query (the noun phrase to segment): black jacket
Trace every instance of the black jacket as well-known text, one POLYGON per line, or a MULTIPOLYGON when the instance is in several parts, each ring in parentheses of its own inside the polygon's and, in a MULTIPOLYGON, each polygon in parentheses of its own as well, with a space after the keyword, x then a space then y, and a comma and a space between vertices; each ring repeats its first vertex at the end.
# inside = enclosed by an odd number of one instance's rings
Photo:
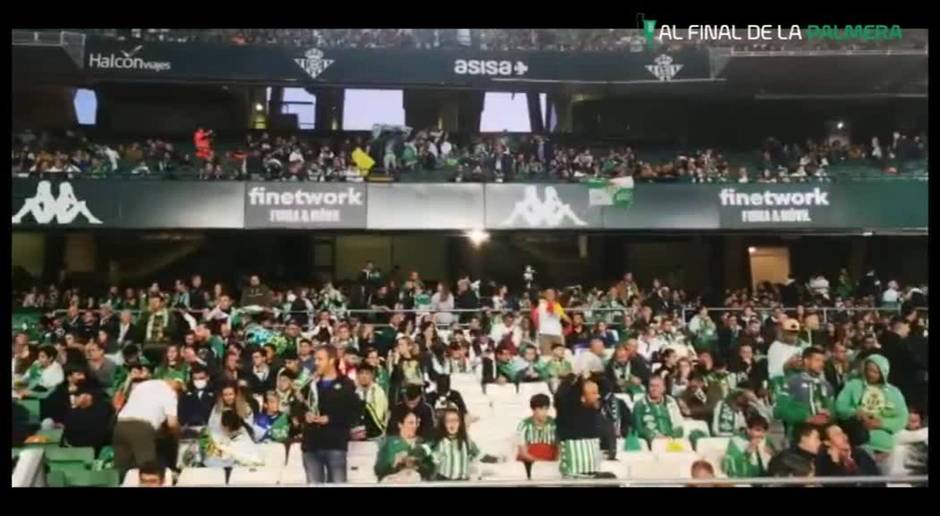
POLYGON ((755 390, 762 388, 764 381, 768 379, 767 365, 766 360, 762 360, 753 359, 750 365, 746 364, 738 357, 734 357, 729 366, 729 371, 735 374, 739 386, 746 381, 750 384, 751 388, 755 390))
POLYGON ((388 429, 388 435, 398 435, 398 424, 410 410, 414 412, 418 418, 418 424, 417 435, 425 441, 433 440, 435 436, 435 421, 433 408, 427 403, 423 401, 418 404, 414 409, 409 409, 403 401, 393 407, 390 414, 388 429))
POLYGON ((65 429, 63 435, 64 443, 75 447, 87 446, 95 448, 96 454, 103 447, 109 445, 112 441, 112 433, 115 415, 114 408, 106 397, 96 394, 92 405, 87 408, 75 408, 69 407, 66 412, 64 420, 65 429))
POLYGON ((354 384, 348 377, 339 376, 328 387, 324 388, 323 384, 319 382, 315 385, 311 384, 311 388, 317 389, 319 415, 328 416, 329 420, 326 425, 304 423, 302 449, 305 452, 325 450, 347 450, 350 433, 350 429, 359 422, 362 411, 362 402, 357 395, 354 384))
POLYGON ((916 384, 916 365, 909 346, 909 338, 902 338, 891 330, 884 332, 880 340, 881 344, 880 353, 888 359, 890 367, 888 382, 900 389, 906 400, 914 397, 916 384))
POLYGON ((498 364, 496 358, 482 358, 482 384, 495 383, 499 376, 506 378, 508 383, 514 383, 514 379, 507 376, 501 373, 498 368, 498 364))
POLYGON ((588 408, 581 401, 581 381, 571 382, 566 379, 559 387, 555 396, 555 405, 557 412, 557 437, 559 441, 568 440, 601 438, 604 421, 600 408, 588 408))
POLYGON ((215 391, 210 383, 203 392, 201 399, 190 382, 189 390, 179 398, 178 405, 178 417, 180 426, 189 427, 207 426, 211 411, 215 404, 217 399, 215 391))
POLYGON ((815 475, 821 477, 867 476, 880 476, 881 472, 874 460, 868 453, 860 448, 852 448, 852 457, 856 464, 856 469, 852 472, 844 465, 840 463, 835 463, 830 456, 826 446, 822 446, 815 460, 815 475))
POLYGON ((253 369, 253 366, 249 366, 245 371, 243 377, 247 382, 252 393, 263 396, 265 392, 276 389, 276 378, 277 370, 270 368, 266 379, 262 380, 258 378, 253 369))
POLYGON ((439 395, 436 391, 428 394, 428 404, 433 408, 437 410, 443 410, 447 405, 452 404, 456 406, 459 412, 463 415, 467 414, 467 409, 461 394, 455 390, 451 390, 443 396, 439 395))
POLYGON ((799 288, 796 281, 784 286, 780 289, 781 295, 781 302, 785 308, 792 308, 800 304, 800 295, 799 288))

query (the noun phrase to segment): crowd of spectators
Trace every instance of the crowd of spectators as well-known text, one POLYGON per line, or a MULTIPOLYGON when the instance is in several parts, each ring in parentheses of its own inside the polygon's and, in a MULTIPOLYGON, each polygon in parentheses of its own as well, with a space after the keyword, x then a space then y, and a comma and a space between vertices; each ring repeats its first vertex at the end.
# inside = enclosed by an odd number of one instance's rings
MULTIPOLYGON (((645 52, 648 47, 643 31, 638 29, 382 29, 292 29, 83 29, 79 31, 126 41, 209 42, 239 45, 269 45, 328 48, 437 48, 470 47, 484 50, 523 51, 596 52, 645 52)), ((926 30, 921 29, 905 29, 901 40, 870 40, 800 39, 773 41, 743 42, 726 40, 705 42, 699 38, 689 38, 683 28, 677 32, 683 40, 668 41, 655 40, 655 49, 677 51, 685 48, 724 47, 748 51, 841 50, 925 49, 927 44, 926 30)))
POLYGON ((201 128, 195 133, 193 146, 154 139, 116 144, 99 144, 72 130, 58 136, 28 131, 16 135, 13 145, 12 172, 15 177, 101 177, 118 175, 131 177, 327 181, 356 181, 371 173, 388 175, 401 180, 416 178, 423 181, 526 181, 533 180, 580 181, 589 179, 633 176, 638 182, 757 183, 833 181, 832 166, 853 165, 879 171, 885 176, 896 176, 906 163, 922 162, 927 156, 926 135, 909 136, 896 131, 888 139, 844 145, 840 139, 783 144, 775 138, 768 138, 759 150, 727 153, 714 148, 700 148, 685 152, 638 149, 628 145, 556 143, 553 137, 542 135, 453 135, 438 129, 414 130, 402 127, 365 134, 317 138, 250 133, 242 141, 218 142, 212 132, 201 128))
POLYGON ((453 374, 476 373, 485 385, 547 382, 556 399, 532 398, 533 416, 520 423, 520 460, 531 462, 561 456, 561 471, 572 478, 597 471, 597 461, 578 447, 597 441, 608 456, 617 455, 611 442, 702 437, 682 424, 686 418, 703 421, 712 435, 733 437, 721 468, 729 476, 789 475, 796 470, 822 475, 864 474, 886 461, 899 435, 926 426, 926 286, 883 285, 873 270, 856 282, 843 270, 834 288, 818 273, 803 284, 763 285, 754 292, 726 292, 725 308, 715 312, 701 305, 701 299, 656 279, 642 288, 630 273, 602 288, 526 289, 514 293, 506 286, 460 278, 453 293, 448 282, 426 283, 416 271, 396 280, 368 262, 354 282, 273 289, 254 276, 236 292, 219 282, 210 289, 200 276, 177 280, 169 293, 156 283, 143 290, 112 288, 98 296, 79 288, 32 290, 15 297, 15 307, 40 309, 37 322, 17 327, 12 348, 15 398, 41 398, 40 418, 65 429, 65 445, 113 447, 115 464, 122 471, 157 460, 176 467, 175 435, 195 437, 183 455, 185 465, 254 466, 260 461, 254 442, 302 442, 308 482, 344 481, 346 440, 379 439, 376 476, 394 481, 468 478, 467 466, 475 460, 491 460, 466 436, 475 419, 447 379, 453 374), (781 424, 794 446, 779 453, 767 439, 770 424, 781 424), (557 420, 545 416, 549 404, 557 409, 557 420))

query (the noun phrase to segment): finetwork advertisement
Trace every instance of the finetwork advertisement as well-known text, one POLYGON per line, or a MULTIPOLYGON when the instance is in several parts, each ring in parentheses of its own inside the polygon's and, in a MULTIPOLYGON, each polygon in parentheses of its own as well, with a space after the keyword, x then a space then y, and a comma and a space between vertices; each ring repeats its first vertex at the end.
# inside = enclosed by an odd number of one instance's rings
POLYGON ((830 201, 828 187, 794 185, 785 189, 749 189, 742 191, 735 188, 722 188, 718 194, 722 212, 722 221, 736 225, 789 224, 804 225, 818 224, 828 220, 830 215, 830 201))
POLYGON ((245 220, 247 228, 364 228, 366 223, 366 186, 358 184, 326 183, 266 183, 262 184, 249 184, 246 190, 245 220))

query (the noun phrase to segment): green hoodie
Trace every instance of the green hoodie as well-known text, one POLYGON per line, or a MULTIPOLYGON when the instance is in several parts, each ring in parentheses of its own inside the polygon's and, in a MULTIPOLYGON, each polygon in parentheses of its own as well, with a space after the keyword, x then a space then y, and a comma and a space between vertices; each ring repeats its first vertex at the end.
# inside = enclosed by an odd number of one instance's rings
POLYGON ((881 355, 875 354, 868 357, 865 362, 874 362, 881 371, 881 383, 869 385, 864 377, 854 378, 846 382, 835 403, 835 414, 840 419, 850 419, 855 417, 857 411, 861 408, 879 418, 882 424, 881 428, 869 430, 869 442, 862 446, 875 452, 892 452, 894 445, 894 434, 904 429, 908 419, 908 412, 905 399, 896 387, 887 383, 890 367, 889 361, 881 355))

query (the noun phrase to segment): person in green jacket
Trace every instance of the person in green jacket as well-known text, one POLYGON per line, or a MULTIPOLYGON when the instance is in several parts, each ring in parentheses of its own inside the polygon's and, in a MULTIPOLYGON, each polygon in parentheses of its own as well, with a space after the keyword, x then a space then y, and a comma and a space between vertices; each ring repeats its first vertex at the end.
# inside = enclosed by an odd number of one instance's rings
POLYGON ((797 424, 805 422, 816 426, 820 426, 830 422, 833 416, 834 390, 824 376, 825 356, 821 348, 809 347, 802 352, 803 370, 790 374, 775 396, 774 417, 784 422, 789 437, 797 424))
POLYGON ((835 415, 842 421, 855 419, 868 430, 870 440, 861 447, 877 454, 892 452, 895 443, 894 437, 897 432, 904 430, 909 415, 905 398, 896 387, 887 383, 890 367, 888 359, 879 354, 873 354, 864 361, 864 378, 854 378, 846 382, 835 403, 835 415))
POLYGON ((380 447, 374 469, 377 478, 381 481, 387 477, 394 476, 410 471, 412 476, 417 475, 423 480, 429 480, 434 473, 435 469, 431 451, 421 440, 417 435, 417 416, 409 410, 398 424, 399 430, 398 435, 387 437, 380 447))
POLYGON ((656 438, 679 438, 684 436, 683 421, 679 406, 674 398, 665 394, 665 385, 662 377, 654 376, 650 378, 647 395, 636 402, 633 409, 633 419, 634 427, 642 438, 650 441, 656 438))
POLYGON ((538 351, 534 346, 529 345, 523 347, 520 354, 525 362, 525 367, 520 368, 516 373, 515 380, 517 383, 522 382, 532 382, 547 381, 550 377, 546 362, 539 360, 538 351))
POLYGON ((747 418, 747 427, 746 431, 730 438, 725 454, 722 460, 722 469, 729 478, 748 478, 761 477, 766 475, 769 462, 776 452, 766 436, 769 429, 769 424, 765 418, 757 414, 753 414, 747 418))

